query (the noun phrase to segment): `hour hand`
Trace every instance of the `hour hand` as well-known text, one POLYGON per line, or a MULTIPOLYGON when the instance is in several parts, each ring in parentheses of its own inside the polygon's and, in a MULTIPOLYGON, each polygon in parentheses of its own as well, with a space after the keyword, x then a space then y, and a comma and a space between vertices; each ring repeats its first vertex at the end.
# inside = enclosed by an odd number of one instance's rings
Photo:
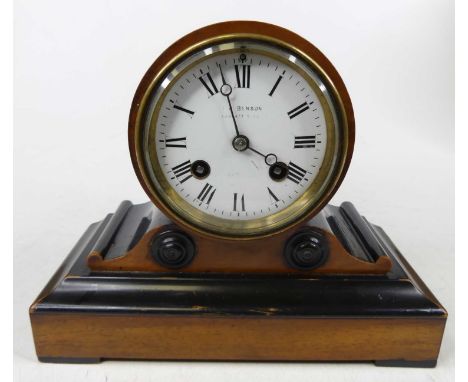
POLYGON ((263 157, 265 162, 269 167, 269 174, 272 179, 276 181, 280 181, 286 178, 288 174, 288 166, 282 162, 278 162, 277 156, 275 154, 271 153, 265 155, 253 148, 249 146, 247 148, 257 154, 263 157))

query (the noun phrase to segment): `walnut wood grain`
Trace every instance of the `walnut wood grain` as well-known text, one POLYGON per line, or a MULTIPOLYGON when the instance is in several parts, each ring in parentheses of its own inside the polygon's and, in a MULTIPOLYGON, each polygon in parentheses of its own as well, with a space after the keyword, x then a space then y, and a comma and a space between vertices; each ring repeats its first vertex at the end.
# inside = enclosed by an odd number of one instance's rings
MULTIPOLYGON (((372 226, 358 213, 352 204, 346 202, 340 207, 328 206, 313 220, 291 231, 268 237, 245 241, 235 240, 220 240, 186 232, 193 240, 197 249, 193 262, 177 271, 187 273, 260 273, 299 274, 312 277, 322 274, 385 274, 391 270, 392 263, 384 248, 377 240, 372 230, 372 226), (329 249, 328 259, 317 268, 306 271, 292 269, 287 263, 283 255, 285 244, 289 238, 308 227, 322 234, 326 239, 329 249), (368 251, 367 259, 363 254, 368 251)), ((113 214, 109 215, 103 222, 103 230, 96 240, 88 257, 87 266, 94 271, 173 272, 173 269, 166 268, 158 264, 151 255, 151 241, 166 229, 186 231, 172 224, 158 224, 157 216, 162 214, 149 203, 135 206, 125 200, 113 214)))
MULTIPOLYGON (((236 241, 229 242, 216 240, 200 236, 193 236, 197 249, 197 254, 191 264, 183 268, 184 273, 222 272, 231 273, 291 273, 307 275, 328 274, 385 274, 391 269, 392 263, 388 257, 381 257, 374 263, 361 260, 349 254, 335 237, 326 231, 320 231, 327 237, 330 248, 330 253, 325 263, 317 269, 306 271, 294 270, 286 264, 283 255, 284 242, 292 234, 284 235, 278 235, 268 238, 248 242, 236 241)), ((173 272, 173 270, 163 267, 154 261, 150 253, 150 242, 160 232, 166 230, 168 226, 160 226, 146 233, 134 248, 120 257, 109 260, 105 260, 100 252, 95 251, 91 252, 88 258, 88 266, 95 271, 132 271, 155 272, 173 272)))
POLYGON ((268 318, 177 317, 80 314, 73 315, 67 314, 38 314, 31 317, 38 358, 136 359, 189 360, 208 360, 317 361, 361 361, 394 360, 419 361, 436 360, 446 320, 415 318, 340 319, 268 318))
MULTIPOLYGON (((447 317, 446 311, 380 228, 375 228, 376 237, 386 250, 393 265, 391 272, 380 276, 360 275, 329 276, 317 275, 311 278, 289 274, 262 275, 245 273, 213 274, 187 273, 95 272, 87 267, 88 253, 93 244, 110 233, 105 223, 94 224, 87 230, 61 266, 29 308, 34 339, 39 360, 46 362, 98 362, 103 359, 235 360, 294 361, 375 361, 377 365, 398 366, 435 367, 447 317)), ((109 245, 103 239, 100 244, 109 245)))

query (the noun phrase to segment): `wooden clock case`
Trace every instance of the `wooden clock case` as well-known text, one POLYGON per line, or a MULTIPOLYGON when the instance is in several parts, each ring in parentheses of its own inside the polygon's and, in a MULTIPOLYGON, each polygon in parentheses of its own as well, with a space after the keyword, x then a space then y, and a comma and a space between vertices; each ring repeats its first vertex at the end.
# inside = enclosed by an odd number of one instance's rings
POLYGON ((144 77, 136 93, 130 116, 129 132, 131 156, 139 180, 153 202, 137 205, 124 201, 115 212, 88 228, 60 267, 30 307, 30 316, 38 359, 44 362, 98 362, 105 359, 280 361, 371 361, 378 365, 428 367, 436 365, 447 316, 446 311, 417 275, 382 229, 363 218, 353 205, 347 202, 338 207, 326 204, 342 181, 351 158, 354 139, 354 119, 350 100, 341 78, 328 60, 313 45, 291 32, 268 24, 252 22, 227 22, 203 28, 181 39, 162 54, 144 77), (277 233, 250 240, 224 239, 202 232, 177 216, 149 189, 138 159, 134 130, 141 99, 155 74, 176 53, 209 36, 240 32, 265 33, 284 39, 320 62, 327 70, 340 94, 349 128, 348 145, 341 172, 322 202, 301 219, 277 233))

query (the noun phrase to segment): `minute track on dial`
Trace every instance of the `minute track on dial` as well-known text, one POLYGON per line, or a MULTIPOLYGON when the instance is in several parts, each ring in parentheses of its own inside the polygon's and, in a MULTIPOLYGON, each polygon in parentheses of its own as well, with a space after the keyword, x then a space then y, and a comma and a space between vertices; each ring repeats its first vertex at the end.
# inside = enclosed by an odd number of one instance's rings
POLYGON ((353 140, 348 140, 348 122, 352 120, 352 115, 344 111, 350 104, 347 98, 341 99, 340 80, 324 57, 312 48, 305 53, 291 48, 308 45, 291 45, 292 35, 286 41, 279 35, 263 38, 253 26, 248 35, 225 29, 222 36, 213 28, 212 40, 194 33, 192 41, 182 40, 170 48, 150 70, 142 83, 131 113, 133 155, 140 180, 153 201, 170 212, 176 222, 185 227, 192 227, 209 236, 258 237, 276 232, 311 214, 328 199, 340 182, 353 140))
MULTIPOLYGON (((164 163, 173 168, 191 159, 192 172, 176 177, 171 172, 169 183, 186 202, 204 213, 231 220, 255 220, 272 215, 293 205, 315 177, 314 166, 320 166, 323 157, 321 153, 311 155, 314 134, 326 144, 326 132, 323 127, 314 127, 322 122, 312 119, 318 115, 323 119, 320 106, 309 87, 301 92, 305 85, 297 86, 298 74, 273 59, 249 53, 245 62, 240 63, 238 54, 232 53, 224 57, 219 55, 195 66, 171 86, 166 100, 161 109, 172 108, 172 112, 160 114, 158 128, 165 140, 160 147, 168 148, 164 152, 164 163), (303 177, 297 183, 297 173, 290 174, 290 162, 297 164, 312 175, 303 177), (301 106, 290 115, 302 110, 305 96, 308 102, 315 102, 314 107, 291 119, 287 112, 301 106), (194 162, 205 161, 212 170, 198 173, 194 162), (268 189, 272 191, 278 201, 269 193, 268 189), (176 105, 193 113, 181 110, 176 105)), ((316 148, 323 148, 316 142, 316 148)))

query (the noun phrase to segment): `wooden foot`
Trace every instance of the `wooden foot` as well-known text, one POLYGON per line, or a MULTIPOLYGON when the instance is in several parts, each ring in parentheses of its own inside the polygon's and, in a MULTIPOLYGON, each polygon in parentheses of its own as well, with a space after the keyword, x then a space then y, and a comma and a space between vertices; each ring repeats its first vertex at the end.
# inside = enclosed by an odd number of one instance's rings
POLYGON ((400 367, 423 368, 435 368, 437 364, 437 360, 436 359, 434 360, 413 361, 401 360, 383 360, 375 361, 375 365, 377 366, 388 367, 400 367))
POLYGON ((38 361, 45 363, 58 363, 79 364, 91 364, 100 363, 102 359, 98 358, 79 358, 71 357, 73 358, 67 357, 38 357, 38 361))

